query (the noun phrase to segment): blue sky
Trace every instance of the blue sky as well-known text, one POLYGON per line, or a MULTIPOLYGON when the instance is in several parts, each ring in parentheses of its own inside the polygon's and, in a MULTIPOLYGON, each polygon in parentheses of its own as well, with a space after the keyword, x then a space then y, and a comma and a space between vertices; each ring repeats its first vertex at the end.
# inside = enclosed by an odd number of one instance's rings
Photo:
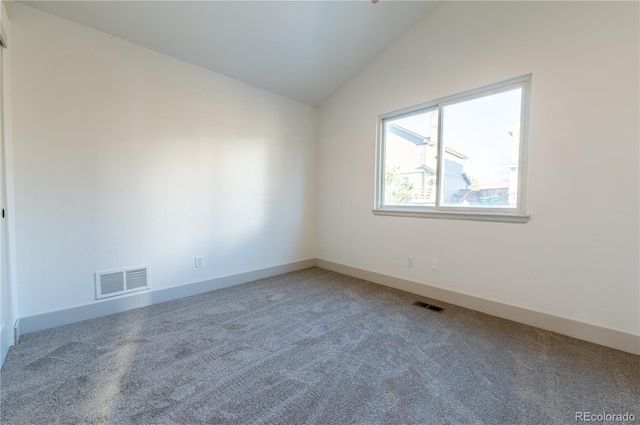
MULTIPOLYGON (((512 139, 508 132, 512 127, 520 122, 522 89, 518 88, 489 96, 448 105, 444 107, 444 116, 443 137, 445 145, 469 157, 464 164, 464 170, 469 176, 478 178, 482 185, 498 183, 507 178, 505 163, 511 159, 512 139)), ((423 113, 392 122, 423 136, 436 140, 436 134, 431 134, 431 126, 430 113, 423 113)))

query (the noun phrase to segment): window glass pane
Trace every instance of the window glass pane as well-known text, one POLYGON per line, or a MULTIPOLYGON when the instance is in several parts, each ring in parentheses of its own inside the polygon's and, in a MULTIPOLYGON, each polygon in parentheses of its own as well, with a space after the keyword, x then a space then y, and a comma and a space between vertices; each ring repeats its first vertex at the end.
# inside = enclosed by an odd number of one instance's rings
POLYGON ((437 162, 438 113, 436 109, 422 112, 406 117, 384 120, 385 144, 384 171, 384 190, 383 205, 404 205, 431 206, 435 205, 437 162))
POLYGON ((442 131, 444 150, 441 175, 442 179, 440 205, 445 206, 498 208, 517 208, 518 173, 522 87, 511 90, 449 105, 443 108, 444 120, 442 131))

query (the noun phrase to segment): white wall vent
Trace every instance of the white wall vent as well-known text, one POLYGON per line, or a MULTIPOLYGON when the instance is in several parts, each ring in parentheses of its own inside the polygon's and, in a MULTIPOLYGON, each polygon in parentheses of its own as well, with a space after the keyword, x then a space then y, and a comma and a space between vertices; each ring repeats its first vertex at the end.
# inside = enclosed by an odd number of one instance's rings
POLYGON ((139 266, 126 269, 101 272, 96 272, 95 277, 96 299, 106 298, 131 292, 149 289, 149 266, 139 266))

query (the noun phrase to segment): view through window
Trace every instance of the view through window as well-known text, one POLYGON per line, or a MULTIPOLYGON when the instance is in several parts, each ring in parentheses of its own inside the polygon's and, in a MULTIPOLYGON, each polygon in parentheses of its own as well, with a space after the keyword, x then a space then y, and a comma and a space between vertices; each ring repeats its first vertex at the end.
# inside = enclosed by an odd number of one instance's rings
POLYGON ((380 149, 378 200, 378 209, 436 212, 489 212, 524 213, 522 193, 524 188, 522 171, 526 144, 521 129, 526 125, 526 100, 530 76, 443 99, 396 114, 389 114, 382 118, 380 149))

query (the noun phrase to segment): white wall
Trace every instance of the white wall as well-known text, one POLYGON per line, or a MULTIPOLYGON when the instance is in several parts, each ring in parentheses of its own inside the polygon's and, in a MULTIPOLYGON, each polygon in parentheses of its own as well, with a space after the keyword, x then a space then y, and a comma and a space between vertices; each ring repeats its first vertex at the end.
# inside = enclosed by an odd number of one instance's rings
POLYGON ((12 2, 11 57, 15 180, 18 305, 20 317, 94 303, 93 271, 150 263, 155 290, 319 256, 319 258, 629 333, 640 334, 639 247, 639 55, 638 4, 611 2, 445 2, 393 47, 322 106, 317 126, 317 110, 12 2), (372 216, 375 131, 378 114, 530 72, 533 76, 528 208, 532 221, 520 224, 372 216), (193 256, 204 256, 205 268, 193 269, 193 256), (440 271, 429 271, 431 257, 440 259, 440 271), (408 255, 414 256, 415 268, 404 267, 408 255), (316 153, 319 166, 316 209, 316 153))
MULTIPOLYGON (((0 271, 0 365, 4 361, 9 349, 14 343, 14 335, 13 326, 15 322, 16 314, 14 305, 15 301, 13 285, 15 272, 14 267, 14 240, 13 221, 12 162, 11 135, 10 92, 9 88, 10 76, 9 69, 10 57, 8 49, 2 48, 1 64, 2 82, 2 104, 1 111, 2 127, 0 161, 0 204, 7 213, 0 223, 0 242, 1 246, 0 271)), ((11 38, 10 22, 3 2, 0 6, 0 20, 5 37, 5 43, 11 38)))
POLYGON ((444 2, 403 38, 320 108, 318 216, 318 258, 445 289, 637 335, 640 331, 639 218, 639 7, 638 3, 599 2, 444 2), (529 156, 528 224, 519 224, 373 216, 375 130, 377 115, 527 73, 533 73, 532 111, 529 156), (440 271, 430 271, 430 258, 439 258, 440 271), (406 256, 414 256, 415 268, 405 268, 406 256))
POLYGON ((151 266, 152 287, 156 290, 315 257, 315 209, 317 110, 19 4, 12 4, 12 70, 18 297, 21 317, 94 303, 93 272, 143 264, 151 266), (204 268, 194 269, 194 256, 204 257, 204 268))

